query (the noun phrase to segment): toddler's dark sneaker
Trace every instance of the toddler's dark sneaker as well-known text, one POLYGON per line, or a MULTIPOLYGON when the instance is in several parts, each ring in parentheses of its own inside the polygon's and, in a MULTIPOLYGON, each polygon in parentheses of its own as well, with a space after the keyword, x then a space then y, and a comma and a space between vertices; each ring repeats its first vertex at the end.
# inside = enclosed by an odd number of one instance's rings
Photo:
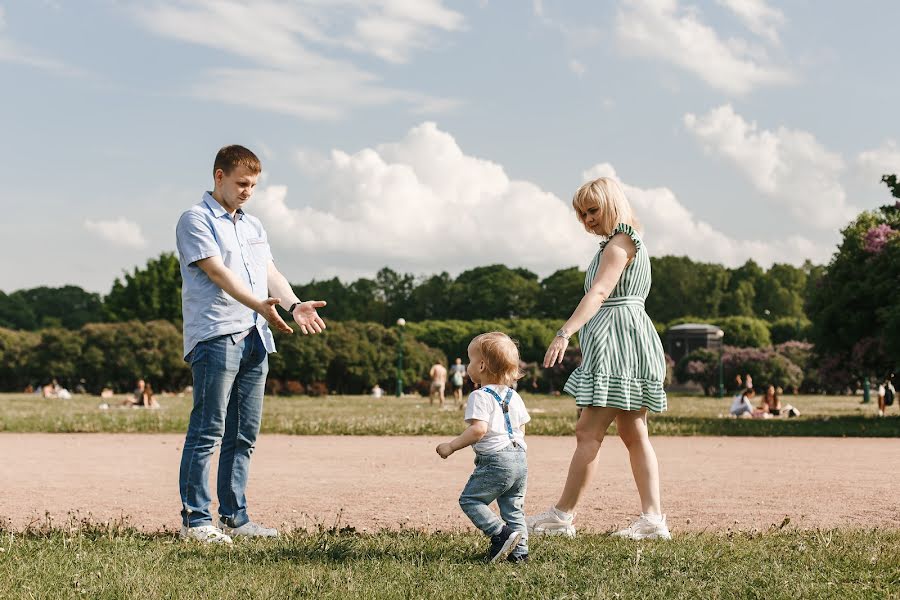
POLYGON ((499 533, 491 537, 491 544, 488 557, 488 562, 491 563, 504 559, 516 548, 521 537, 521 533, 510 528, 505 524, 499 533))
POLYGON ((513 563, 528 562, 529 560, 529 554, 520 555, 516 555, 510 554, 506 559, 507 562, 513 563))

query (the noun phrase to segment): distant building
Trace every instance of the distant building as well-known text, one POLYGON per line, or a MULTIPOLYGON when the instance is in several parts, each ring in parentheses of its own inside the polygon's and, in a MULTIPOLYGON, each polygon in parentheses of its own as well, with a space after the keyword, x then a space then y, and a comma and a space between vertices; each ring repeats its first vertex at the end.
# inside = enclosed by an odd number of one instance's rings
POLYGON ((676 364, 686 355, 699 348, 707 348, 715 351, 719 350, 723 343, 723 332, 718 326, 707 324, 687 323, 670 327, 666 333, 666 351, 676 364))

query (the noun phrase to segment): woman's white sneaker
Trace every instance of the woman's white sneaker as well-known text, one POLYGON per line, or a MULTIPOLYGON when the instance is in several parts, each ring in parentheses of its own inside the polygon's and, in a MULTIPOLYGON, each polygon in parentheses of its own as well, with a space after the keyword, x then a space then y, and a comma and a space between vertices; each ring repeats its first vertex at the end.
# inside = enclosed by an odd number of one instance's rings
POLYGON ((641 516, 627 528, 610 534, 616 537, 623 537, 635 540, 652 539, 663 539, 667 540, 671 539, 671 535, 666 524, 666 519, 665 515, 661 515, 641 514, 641 516))
POLYGON ((182 539, 199 541, 205 543, 211 543, 232 544, 232 539, 218 528, 212 525, 206 525, 193 527, 189 527, 182 525, 179 536, 182 539))
POLYGON ((574 514, 568 515, 568 518, 563 517, 555 507, 551 507, 547 510, 534 516, 526 518, 526 522, 529 533, 537 535, 562 535, 568 537, 574 537, 576 533, 575 528, 573 524, 574 514))

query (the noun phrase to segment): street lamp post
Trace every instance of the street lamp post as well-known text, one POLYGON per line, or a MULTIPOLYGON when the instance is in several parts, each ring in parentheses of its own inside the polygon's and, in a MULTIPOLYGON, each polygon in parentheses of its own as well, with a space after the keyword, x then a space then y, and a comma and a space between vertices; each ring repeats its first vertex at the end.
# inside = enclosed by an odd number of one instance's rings
POLYGON ((722 398, 724 395, 723 359, 723 345, 724 331, 720 328, 716 333, 719 343, 718 379, 718 397, 722 398))
POLYGON ((396 396, 401 397, 403 393, 403 380, 402 376, 403 362, 403 334, 406 323, 405 319, 401 317, 396 322, 399 328, 398 343, 397 374, 397 387, 396 396))

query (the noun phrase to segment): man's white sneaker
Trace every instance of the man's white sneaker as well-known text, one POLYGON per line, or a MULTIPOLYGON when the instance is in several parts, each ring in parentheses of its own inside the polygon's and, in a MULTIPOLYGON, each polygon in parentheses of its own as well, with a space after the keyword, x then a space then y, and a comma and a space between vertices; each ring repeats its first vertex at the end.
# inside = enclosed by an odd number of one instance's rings
POLYGON ((671 539, 671 535, 666 524, 666 519, 665 515, 656 515, 642 514, 639 518, 627 528, 613 533, 612 536, 629 538, 634 540, 653 539, 663 539, 667 540, 671 539))
POLYGON ((227 526, 221 518, 219 520, 219 527, 227 534, 233 537, 278 537, 278 531, 274 528, 268 528, 260 525, 252 521, 249 521, 240 527, 232 528, 227 526))
POLYGON ((562 535, 568 537, 574 537, 576 533, 575 528, 573 524, 574 514, 570 515, 569 518, 562 517, 554 507, 550 507, 546 511, 525 519, 529 533, 537 535, 562 535))
POLYGON ((182 539, 199 541, 205 543, 209 543, 232 544, 232 539, 221 530, 213 525, 206 525, 193 527, 189 527, 182 525, 179 536, 182 539))

